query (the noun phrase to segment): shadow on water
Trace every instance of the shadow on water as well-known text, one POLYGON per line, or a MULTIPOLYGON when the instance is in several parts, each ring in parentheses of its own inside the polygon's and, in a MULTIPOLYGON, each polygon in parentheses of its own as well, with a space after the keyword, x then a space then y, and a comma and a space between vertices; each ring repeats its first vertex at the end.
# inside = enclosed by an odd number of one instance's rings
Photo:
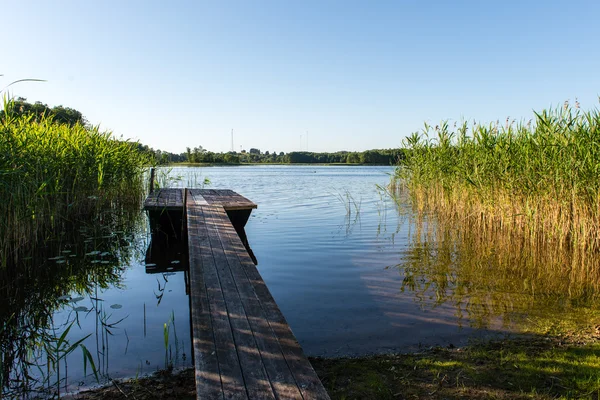
POLYGON ((143 228, 144 221, 139 211, 113 210, 99 213, 92 221, 71 222, 63 232, 57 232, 35 248, 27 257, 22 257, 17 264, 9 264, 0 269, 0 333, 2 397, 13 397, 37 394, 59 395, 61 388, 67 387, 68 371, 66 361, 67 356, 74 351, 82 351, 88 373, 99 373, 108 368, 108 337, 112 330, 120 321, 112 320, 108 308, 121 308, 118 304, 104 306, 98 296, 99 291, 111 287, 118 287, 127 264, 142 252, 136 246, 132 236, 143 228), (68 339, 68 332, 73 325, 79 325, 80 315, 94 313, 97 321, 96 336, 96 349, 86 348, 80 340, 88 336, 72 340, 68 339), (55 313, 59 310, 66 310, 66 317, 56 318, 55 313))
POLYGON ((166 213, 162 215, 150 215, 151 230, 151 238, 145 254, 145 270, 146 274, 156 274, 163 279, 157 278, 157 288, 154 293, 159 306, 167 288, 169 282, 169 278, 179 272, 184 272, 185 292, 189 295, 189 262, 187 244, 187 240, 182 230, 181 214, 166 213))
MULTIPOLYGON (((145 270, 146 274, 157 276, 157 288, 154 292, 157 307, 160 304, 167 290, 170 277, 182 272, 184 276, 185 293, 189 296, 189 261, 187 239, 185 232, 185 225, 182 212, 176 211, 167 212, 148 212, 151 231, 151 238, 145 253, 145 270)), ((164 351, 164 369, 171 371, 176 365, 180 365, 180 361, 186 361, 187 357, 184 341, 179 339, 176 328, 175 319, 175 311, 171 311, 168 322, 163 325, 164 351)), ((190 342, 189 354, 193 354, 192 342, 190 342)), ((144 335, 146 335, 146 324, 144 320, 144 335)), ((191 324, 190 325, 190 337, 192 337, 191 324)))

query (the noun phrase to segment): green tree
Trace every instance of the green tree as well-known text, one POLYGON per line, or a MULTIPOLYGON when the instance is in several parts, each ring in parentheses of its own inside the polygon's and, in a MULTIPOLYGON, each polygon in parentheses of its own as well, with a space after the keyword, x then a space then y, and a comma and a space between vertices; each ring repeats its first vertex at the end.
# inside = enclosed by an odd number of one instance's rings
POLYGON ((359 153, 351 152, 353 153, 348 153, 346 160, 347 163, 360 163, 360 158, 358 154, 359 153))
MULTIPOLYGON (((55 122, 72 126, 79 124, 83 126, 89 126, 88 122, 81 112, 72 108, 66 107, 61 105, 51 108, 49 106, 38 101, 32 104, 26 101, 26 98, 20 97, 8 103, 8 109, 9 112, 18 116, 25 115, 33 116, 34 120, 39 120, 43 117, 51 117, 55 122)), ((0 110, 0 119, 4 118, 5 110, 0 110)))

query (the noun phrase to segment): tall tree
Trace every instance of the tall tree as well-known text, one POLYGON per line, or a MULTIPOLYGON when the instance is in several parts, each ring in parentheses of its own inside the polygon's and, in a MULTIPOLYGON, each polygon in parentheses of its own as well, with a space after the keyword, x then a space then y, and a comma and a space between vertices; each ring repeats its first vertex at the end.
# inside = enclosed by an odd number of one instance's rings
MULTIPOLYGON (((32 104, 32 103, 27 102, 27 98, 19 97, 18 98, 9 102, 7 111, 13 114, 20 115, 31 115, 34 119, 39 120, 44 117, 51 118, 58 123, 73 126, 79 123, 84 126, 89 126, 88 122, 80 111, 67 107, 61 105, 50 108, 49 106, 38 101, 32 104)), ((0 110, 0 119, 4 118, 5 112, 4 110, 0 110)))

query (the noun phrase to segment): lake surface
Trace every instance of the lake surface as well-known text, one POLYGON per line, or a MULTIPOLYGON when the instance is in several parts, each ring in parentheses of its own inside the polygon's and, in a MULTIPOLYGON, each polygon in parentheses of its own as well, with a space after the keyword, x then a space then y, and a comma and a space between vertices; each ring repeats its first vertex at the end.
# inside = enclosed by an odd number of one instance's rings
MULTIPOLYGON (((431 224, 417 223, 406 201, 397 203, 381 189, 390 182, 391 167, 311 166, 244 166, 164 169, 157 175, 160 181, 173 187, 201 187, 205 178, 211 179, 208 187, 232 189, 258 204, 246 226, 246 233, 258 262, 258 269, 307 355, 333 357, 416 350, 424 346, 461 346, 472 338, 492 336, 521 331, 593 310, 597 305, 597 287, 588 285, 582 290, 570 279, 570 287, 562 286, 560 272, 546 279, 533 258, 504 259, 499 243, 488 246, 491 241, 476 242, 431 232, 431 224)), ((84 288, 66 294, 56 290, 45 301, 56 306, 52 321, 57 336, 71 325, 68 338, 73 342, 90 335, 82 342, 90 352, 104 382, 109 378, 129 377, 153 372, 167 366, 178 368, 192 366, 188 300, 182 268, 186 262, 185 250, 176 248, 158 256, 165 267, 158 273, 148 262, 147 250, 152 240, 147 221, 143 215, 133 230, 103 236, 114 243, 109 250, 99 251, 87 246, 96 237, 83 229, 80 235, 89 236, 80 247, 64 244, 62 254, 47 262, 68 264, 80 260, 91 269, 84 288), (110 274, 98 273, 95 268, 111 265, 110 274)), ((68 381, 61 384, 69 390, 97 383, 93 376, 84 377, 82 352, 78 349, 65 357, 67 368, 61 367, 68 381)), ((1 285, 19 285, 18 279, 9 283, 5 278, 1 285)))

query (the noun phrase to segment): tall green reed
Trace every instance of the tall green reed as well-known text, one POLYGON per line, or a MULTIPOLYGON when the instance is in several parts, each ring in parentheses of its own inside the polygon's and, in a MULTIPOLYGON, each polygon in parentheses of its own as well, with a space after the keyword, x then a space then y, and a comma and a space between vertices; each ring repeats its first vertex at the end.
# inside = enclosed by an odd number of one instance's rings
POLYGON ((536 113, 534 119, 528 122, 505 121, 488 124, 468 123, 455 124, 451 127, 448 121, 434 127, 426 124, 423 132, 413 134, 405 140, 407 150, 405 159, 401 160, 396 174, 402 184, 397 187, 408 190, 418 213, 434 213, 441 220, 464 224, 469 229, 488 229, 499 230, 506 234, 536 242, 553 243, 562 248, 577 246, 584 249, 600 250, 600 114, 597 109, 581 111, 578 102, 573 108, 566 102, 563 107, 536 113))
POLYGON ((36 120, 31 116, 15 115, 11 110, 11 100, 4 97, 4 115, 0 122, 0 196, 3 200, 0 204, 0 257, 2 267, 18 263, 19 255, 50 237, 67 229, 68 224, 76 220, 90 220, 102 218, 102 210, 107 207, 118 208, 141 204, 145 187, 144 172, 150 162, 149 157, 139 152, 135 143, 114 138, 110 132, 101 132, 98 127, 88 128, 78 124, 72 127, 54 122, 50 117, 36 120))

